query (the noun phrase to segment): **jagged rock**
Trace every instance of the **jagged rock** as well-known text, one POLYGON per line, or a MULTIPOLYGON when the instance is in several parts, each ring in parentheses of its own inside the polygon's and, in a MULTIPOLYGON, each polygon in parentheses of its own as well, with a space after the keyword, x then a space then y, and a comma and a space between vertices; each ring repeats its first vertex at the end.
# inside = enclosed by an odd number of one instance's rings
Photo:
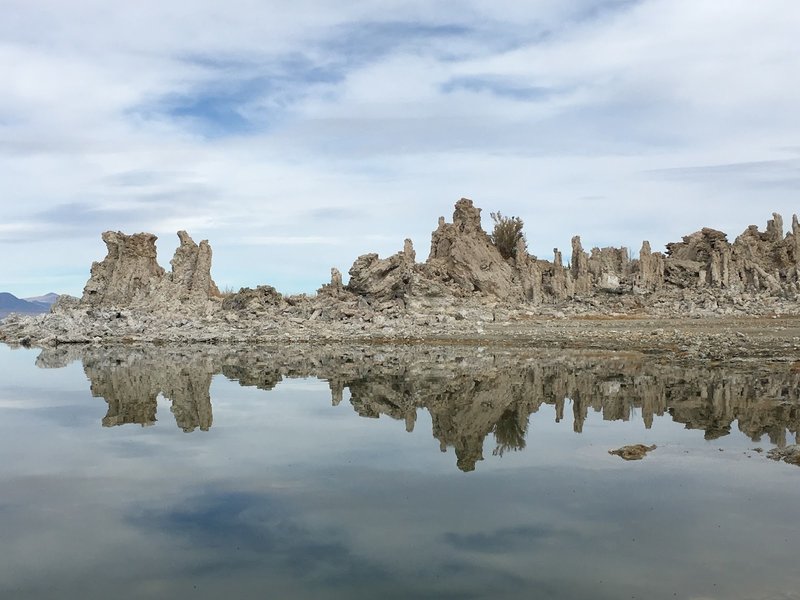
POLYGON ((631 262, 626 248, 604 247, 606 248, 593 248, 588 259, 588 269, 596 285, 600 290, 608 292, 618 292, 623 282, 628 281, 631 270, 631 262))
POLYGON ((550 297, 550 300, 562 301, 571 296, 573 291, 572 279, 570 271, 563 266, 562 254, 558 248, 554 248, 554 259, 552 263, 544 263, 542 271, 542 284, 545 295, 550 297))
POLYGON ((339 299, 342 298, 345 291, 341 272, 337 268, 333 267, 331 270, 331 277, 330 282, 322 285, 317 291, 318 297, 323 298, 339 299))
POLYGON ((637 284, 642 290, 649 291, 655 291, 662 288, 664 281, 664 255, 660 253, 652 253, 649 241, 644 241, 641 247, 638 264, 638 273, 637 284))
POLYGON ((783 222, 781 216, 773 213, 773 219, 768 222, 766 231, 761 233, 755 225, 750 226, 733 242, 732 253, 737 281, 744 290, 767 290, 775 295, 782 291, 782 283, 797 279, 796 261, 794 257, 795 245, 794 232, 783 238, 783 222))
POLYGON ((514 260, 515 267, 518 281, 522 288, 522 294, 524 299, 536 305, 541 304, 543 300, 542 286, 543 274, 541 263, 536 257, 530 256, 525 249, 525 241, 520 239, 518 245, 514 260))
POLYGON ((180 300, 195 298, 206 300, 210 297, 220 296, 220 292, 210 275, 212 252, 207 240, 202 240, 199 246, 193 241, 186 231, 178 231, 180 245, 177 249, 171 262, 172 270, 169 279, 177 289, 177 295, 180 300))
POLYGON ((341 291, 343 284, 341 272, 335 268, 331 268, 331 280, 330 285, 333 290, 337 291, 341 291))
POLYGON ((452 223, 447 223, 440 217, 438 229, 433 232, 430 253, 427 263, 445 273, 457 285, 467 292, 480 292, 503 299, 522 299, 520 286, 515 286, 512 268, 503 258, 486 232, 482 229, 480 215, 481 209, 474 207, 472 200, 463 198, 456 203, 452 223))
POLYGON ((128 235, 118 232, 106 231, 101 236, 107 247, 107 256, 100 262, 93 263, 90 278, 84 289, 82 303, 91 306, 103 305, 125 307, 149 296, 163 280, 165 273, 163 268, 158 265, 156 258, 157 254, 155 244, 157 236, 147 233, 128 235))
POLYGON ((255 289, 249 288, 242 288, 237 292, 224 299, 222 303, 222 308, 226 310, 237 311, 243 311, 255 313, 263 312, 266 309, 283 305, 285 301, 283 297, 274 287, 267 285, 261 285, 255 289))
POLYGON ((210 275, 211 261, 211 248, 205 240, 198 246, 185 231, 178 232, 180 244, 171 262, 173 271, 167 275, 158 263, 155 244, 157 236, 146 233, 127 235, 121 232, 107 231, 102 236, 108 251, 103 261, 93 263, 89 280, 85 286, 81 304, 96 307, 122 307, 146 305, 163 309, 197 301, 204 302, 219 296, 219 292, 210 275))
POLYGON ((536 314, 562 318, 580 314, 618 315, 633 312, 655 315, 699 318, 714 315, 800 314, 800 222, 795 214, 790 232, 784 236, 782 219, 776 213, 763 232, 751 225, 731 244, 725 233, 707 227, 667 246, 667 255, 655 251, 644 241, 639 258, 631 261, 626 248, 594 248, 588 256, 578 235, 572 239, 572 262, 565 266, 561 252, 555 248, 552 262, 529 255, 522 238, 509 259, 504 259, 481 226, 480 209, 464 197, 456 203, 452 224, 442 218, 432 235, 430 255, 425 263, 417 263, 413 244, 407 239, 401 252, 384 259, 369 253, 354 261, 347 286, 336 268, 331 271, 331 282, 322 286, 316 296, 282 296, 269 285, 221 297, 211 277, 211 249, 205 240, 198 245, 183 231, 168 274, 156 262, 155 235, 104 232, 108 256, 93 265, 81 300, 61 299, 49 314, 30 317, 10 316, 0 323, 0 339, 15 344, 46 345, 127 340, 186 340, 203 341, 269 339, 282 334, 312 339, 359 337, 404 338, 427 335, 435 328, 441 336, 451 332, 483 334, 483 323, 523 321, 536 314))
POLYGON ((587 253, 583 250, 580 236, 574 236, 572 239, 572 249, 571 266, 572 278, 574 282, 574 290, 576 294, 586 294, 590 292, 592 288, 592 278, 589 271, 589 259, 587 253))
POLYGON ((380 259, 377 254, 369 254, 358 257, 349 271, 350 279, 346 287, 348 291, 373 299, 384 300, 403 299, 412 293, 414 283, 419 277, 416 269, 415 254, 411 240, 406 239, 403 250, 386 259, 380 259))
POLYGON ((789 242, 789 246, 791 250, 791 254, 795 267, 795 272, 797 277, 797 269, 800 268, 800 222, 797 215, 793 215, 792 222, 792 232, 787 237, 789 242))

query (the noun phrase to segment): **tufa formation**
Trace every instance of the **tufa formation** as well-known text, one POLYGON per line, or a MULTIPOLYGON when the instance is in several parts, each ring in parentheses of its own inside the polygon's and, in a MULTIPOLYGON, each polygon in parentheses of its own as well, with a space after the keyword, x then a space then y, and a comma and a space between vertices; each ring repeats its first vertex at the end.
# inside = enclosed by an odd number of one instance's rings
POLYGON ((530 255, 520 231, 513 249, 506 238, 502 254, 493 237, 481 227, 481 210, 465 197, 456 203, 451 223, 441 217, 433 234, 427 259, 420 263, 411 240, 406 240, 401 251, 384 259, 373 253, 359 256, 350 268, 347 283, 337 268, 331 269, 331 279, 313 295, 284 296, 269 284, 221 295, 211 275, 212 250, 206 240, 197 245, 185 231, 178 232, 179 244, 168 272, 157 263, 154 234, 103 233, 108 255, 93 265, 81 299, 62 296, 50 314, 37 317, 10 316, 0 324, 0 342, 44 345, 108 341, 250 341, 282 338, 298 340, 427 338, 484 334, 484 326, 507 327, 496 335, 515 335, 507 326, 522 326, 538 316, 557 317, 581 314, 618 315, 645 314, 657 317, 745 316, 800 313, 800 226, 796 215, 786 235, 781 217, 775 213, 763 232, 752 225, 732 241, 722 232, 707 227, 666 246, 666 253, 653 251, 649 242, 643 242, 638 258, 632 258, 626 248, 584 248, 580 236, 573 237, 568 261, 556 247, 552 261, 530 255))
POLYGON ((158 237, 150 233, 126 234, 108 231, 101 236, 109 251, 103 261, 92 263, 90 278, 84 289, 81 304, 91 306, 173 308, 188 302, 204 302, 220 297, 220 293, 210 275, 212 252, 208 242, 204 239, 198 246, 184 230, 177 233, 180 243, 171 261, 172 271, 168 273, 157 263, 155 243, 158 237))
MULTIPOLYGON (((512 304, 542 305, 605 295, 645 296, 662 291, 696 290, 705 288, 743 294, 764 292, 793 300, 800 289, 800 226, 795 215, 790 232, 784 236, 782 218, 775 213, 763 233, 751 225, 731 243, 725 233, 707 227, 683 237, 682 241, 668 244, 666 254, 653 252, 648 241, 643 242, 638 259, 631 259, 626 248, 594 248, 588 253, 583 247, 579 236, 572 237, 570 262, 565 265, 560 251, 555 248, 552 262, 529 255, 521 238, 513 255, 505 259, 481 225, 481 210, 464 197, 456 203, 451 224, 442 217, 432 235, 430 253, 425 263, 418 263, 412 241, 406 239, 403 250, 383 260, 375 253, 359 256, 349 270, 349 282, 345 285, 338 269, 332 269, 331 282, 320 289, 318 295, 343 302, 351 300, 378 311, 411 310, 424 307, 431 299, 476 297, 512 304)), ((109 252, 103 261, 94 263, 80 303, 87 306, 130 307, 167 309, 218 301, 222 297, 210 274, 212 250, 205 239, 198 246, 185 231, 177 232, 180 240, 168 273, 157 263, 154 234, 107 232, 102 235, 109 252)), ((221 302, 224 308, 235 309, 282 305, 283 296, 268 285, 255 289, 244 289, 221 302)))

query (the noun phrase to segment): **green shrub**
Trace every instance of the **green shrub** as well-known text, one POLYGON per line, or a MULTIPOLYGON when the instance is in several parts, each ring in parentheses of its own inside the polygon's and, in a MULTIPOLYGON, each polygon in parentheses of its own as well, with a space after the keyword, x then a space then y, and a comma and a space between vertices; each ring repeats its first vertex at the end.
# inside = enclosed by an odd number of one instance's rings
POLYGON ((493 230, 490 236, 492 242, 505 259, 511 258, 516 256, 517 246, 519 240, 526 241, 522 231, 523 227, 523 221, 518 217, 505 217, 499 211, 490 213, 494 224, 493 230))
POLYGON ((525 439, 528 425, 527 418, 521 421, 518 414, 514 410, 508 409, 502 415, 494 427, 494 434, 497 445, 492 454, 496 456, 501 456, 508 451, 515 451, 524 449, 526 445, 525 439))

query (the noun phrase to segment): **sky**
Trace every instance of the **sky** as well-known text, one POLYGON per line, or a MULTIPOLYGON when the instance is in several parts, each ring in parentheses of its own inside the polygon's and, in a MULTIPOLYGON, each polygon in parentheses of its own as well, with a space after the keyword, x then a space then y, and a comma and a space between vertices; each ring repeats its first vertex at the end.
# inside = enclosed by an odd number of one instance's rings
POLYGON ((329 280, 331 266, 346 273, 356 256, 366 253, 394 254, 409 236, 424 261, 439 215, 451 219, 454 202, 467 196, 483 209, 484 228, 491 229, 490 211, 523 218, 530 253, 551 260, 554 246, 569 253, 571 235, 581 234, 584 246, 629 246, 635 254, 645 238, 657 249, 706 225, 723 230, 733 238, 751 224, 763 226, 775 210, 788 221, 800 205, 800 4, 793 0, 576 0, 412 1, 141 0, 130 4, 101 0, 0 0, 0 290, 24 297, 52 291, 80 295, 92 262, 104 258, 103 230, 158 234, 159 262, 167 268, 183 228, 197 241, 208 238, 214 251, 213 275, 221 289, 269 284, 286 293, 312 292, 329 280))

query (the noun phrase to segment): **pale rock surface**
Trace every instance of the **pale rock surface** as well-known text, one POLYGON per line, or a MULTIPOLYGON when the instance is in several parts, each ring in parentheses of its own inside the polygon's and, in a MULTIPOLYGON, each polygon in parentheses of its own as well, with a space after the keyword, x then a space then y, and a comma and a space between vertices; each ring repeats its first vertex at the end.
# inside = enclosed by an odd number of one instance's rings
POLYGON ((488 323, 506 326, 535 317, 562 318, 587 314, 615 316, 635 314, 668 317, 750 316, 779 313, 800 315, 798 269, 800 262, 800 224, 794 215, 790 232, 784 235, 782 218, 774 214, 764 232, 751 225, 732 244, 725 233, 707 227, 667 246, 667 253, 653 252, 649 242, 643 242, 639 258, 632 261, 626 248, 595 248, 587 255, 579 236, 573 237, 571 263, 565 265, 561 252, 555 248, 552 262, 529 255, 522 239, 511 257, 505 260, 481 225, 481 211, 468 198, 457 201, 451 224, 442 217, 432 235, 430 257, 418 264, 413 244, 407 239, 401 251, 383 260, 376 254, 365 254, 354 261, 346 286, 338 269, 332 269, 330 282, 322 286, 316 295, 284 296, 268 284, 222 296, 211 276, 212 251, 206 240, 197 245, 185 231, 178 232, 180 242, 167 273, 157 264, 154 234, 103 233, 108 256, 93 265, 81 300, 63 296, 48 315, 7 317, 0 325, 0 342, 43 345, 113 341, 252 341, 287 336, 292 339, 402 339, 448 335, 483 336, 488 323))
POLYGON ((92 306, 109 305, 124 307, 145 299, 157 288, 164 279, 165 270, 157 264, 155 243, 158 237, 148 233, 126 235, 121 232, 106 231, 101 236, 107 247, 107 255, 102 261, 93 263, 89 280, 85 286, 81 303, 92 306))
POLYGON ((435 270, 444 273, 466 292, 479 292, 506 300, 522 300, 519 286, 515 286, 512 267, 506 262, 481 226, 480 209, 474 206, 472 200, 463 198, 456 203, 452 224, 440 219, 438 228, 432 234, 431 249, 427 264, 435 270))
POLYGON ((198 246, 185 231, 178 232, 180 243, 171 262, 172 270, 168 275, 157 261, 155 242, 157 237, 149 233, 128 234, 108 231, 101 236, 107 247, 107 254, 103 261, 92 264, 90 278, 85 287, 81 304, 88 306, 121 308, 141 305, 161 310, 175 308, 181 305, 197 306, 219 297, 220 293, 210 275, 212 253, 209 244, 205 240, 198 246))

